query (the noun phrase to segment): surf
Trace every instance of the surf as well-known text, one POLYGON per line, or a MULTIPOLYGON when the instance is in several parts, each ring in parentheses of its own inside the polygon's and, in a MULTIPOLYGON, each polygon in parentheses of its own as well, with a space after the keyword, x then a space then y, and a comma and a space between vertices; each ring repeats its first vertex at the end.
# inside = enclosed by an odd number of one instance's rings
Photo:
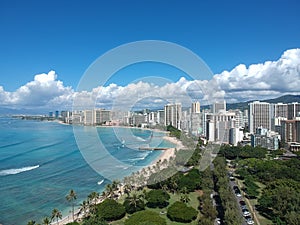
POLYGON ((0 172, 0 176, 14 175, 17 174, 28 171, 33 170, 39 168, 39 165, 34 165, 36 166, 31 166, 19 168, 9 169, 1 170, 0 172))

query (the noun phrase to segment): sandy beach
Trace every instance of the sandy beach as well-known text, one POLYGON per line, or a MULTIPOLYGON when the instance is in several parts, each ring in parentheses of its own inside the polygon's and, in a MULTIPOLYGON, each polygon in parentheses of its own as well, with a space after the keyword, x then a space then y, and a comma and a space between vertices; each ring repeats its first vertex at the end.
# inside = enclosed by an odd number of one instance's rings
MULTIPOLYGON (((178 150, 184 148, 184 146, 181 141, 173 137, 168 136, 168 134, 169 132, 158 130, 148 129, 156 132, 162 132, 167 133, 167 136, 163 136, 163 139, 172 143, 176 145, 176 147, 175 148, 171 148, 164 150, 160 150, 164 152, 162 152, 157 159, 156 159, 147 167, 152 166, 153 166, 158 162, 162 162, 166 159, 167 160, 171 159, 170 158, 175 156, 175 152, 176 148, 178 150)), ((66 224, 72 222, 72 214, 70 214, 66 216, 61 220, 60 219, 59 224, 66 224)), ((75 216, 79 213, 79 209, 78 209, 74 211, 75 217, 74 215, 75 219, 82 218, 83 216, 84 215, 75 216)), ((98 204, 105 200, 102 196, 101 198, 98 199, 97 204, 98 204)), ((52 222, 51 224, 57 224, 56 222, 52 222)), ((148 128, 141 128, 143 129, 147 129, 148 128)), ((122 191, 122 186, 120 188, 122 191)), ((111 127, 113 126, 109 126, 107 127, 111 127)))

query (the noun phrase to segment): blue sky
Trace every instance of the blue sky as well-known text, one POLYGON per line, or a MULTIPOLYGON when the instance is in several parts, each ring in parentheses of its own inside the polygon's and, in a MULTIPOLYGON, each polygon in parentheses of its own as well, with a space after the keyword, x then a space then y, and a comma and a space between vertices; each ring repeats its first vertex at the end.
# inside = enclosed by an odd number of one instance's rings
POLYGON ((127 1, 123 0, 101 1, 66 1, 48 0, 42 1, 0 0, 0 75, 0 108, 37 108, 35 107, 62 108, 70 104, 76 93, 76 88, 80 79, 89 66, 101 55, 118 46, 131 42, 143 40, 160 40, 176 43, 189 49, 202 58, 210 68, 214 75, 205 75, 201 82, 191 82, 180 78, 186 75, 182 71, 157 63, 148 63, 131 66, 115 74, 103 88, 99 88, 88 94, 95 97, 102 91, 102 99, 105 104, 120 95, 129 96, 139 95, 147 90, 150 92, 156 88, 145 84, 130 86, 131 82, 144 76, 162 76, 175 82, 173 86, 156 90, 162 99, 175 96, 183 88, 190 89, 200 84, 206 88, 206 93, 200 95, 206 100, 213 95, 225 97, 228 102, 233 102, 276 97, 286 94, 300 94, 300 3, 296 0, 272 0, 252 1, 229 0, 209 1, 147 0, 127 1), (222 91, 215 89, 216 83, 221 87, 222 91), (162 93, 165 89, 169 93, 162 93))
MULTIPOLYGON (((230 70, 240 63, 249 64, 278 59, 284 50, 300 46, 300 5, 299 1, 177 1, 126 1, 122 0, 102 1, 10 1, 1 0, 0 5, 0 26, 1 30, 0 55, 0 84, 5 90, 12 91, 32 80, 35 74, 47 72, 52 69, 56 71, 59 79, 63 81, 65 85, 75 87, 80 78, 89 65, 98 57, 107 51, 119 45, 134 41, 152 39, 174 42, 188 48, 200 56, 208 65, 214 73, 220 73, 224 70, 230 70)), ((114 82, 123 85, 127 83, 127 79, 115 79, 114 82)))

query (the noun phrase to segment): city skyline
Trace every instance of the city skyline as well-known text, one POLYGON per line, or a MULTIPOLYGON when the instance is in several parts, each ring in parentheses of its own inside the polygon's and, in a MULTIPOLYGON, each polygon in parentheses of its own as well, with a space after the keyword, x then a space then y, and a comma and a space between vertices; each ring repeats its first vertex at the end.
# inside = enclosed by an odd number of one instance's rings
POLYGON ((253 65, 246 69, 244 65, 240 65, 230 72, 226 71, 220 74, 215 75, 211 80, 189 80, 182 76, 178 81, 170 83, 152 83, 151 78, 138 80, 134 83, 125 86, 121 86, 111 83, 106 86, 101 86, 95 87, 91 92, 77 92, 73 87, 67 86, 61 81, 55 71, 35 75, 33 80, 22 86, 13 92, 9 92, 0 86, 0 97, 1 99, 0 108, 5 109, 14 109, 35 110, 38 112, 45 112, 52 109, 67 110, 71 109, 74 96, 87 96, 99 104, 95 107, 111 108, 116 98, 121 97, 123 102, 133 98, 133 96, 148 92, 156 93, 156 98, 143 98, 136 104, 140 108, 157 108, 161 107, 166 103, 184 102, 183 98, 190 97, 189 101, 200 101, 202 105, 210 105, 214 99, 210 97, 225 99, 227 103, 243 102, 251 100, 261 100, 279 97, 288 94, 300 94, 298 88, 300 80, 300 74, 298 70, 300 63, 300 49, 292 49, 283 53, 279 60, 262 64, 253 65), (278 83, 273 80, 276 79, 282 79, 282 83, 278 83))
POLYGON ((0 60, 0 107, 1 111, 18 109, 44 111, 54 108, 62 110, 71 108, 74 96, 89 96, 93 101, 97 98, 100 107, 110 108, 115 100, 122 97, 122 101, 126 102, 138 95, 145 97, 137 103, 147 108, 179 101, 183 102, 182 96, 187 94, 191 96, 191 101, 198 100, 204 105, 209 104, 217 98, 223 98, 228 102, 239 102, 272 98, 288 94, 299 94, 300 78, 299 19, 298 13, 300 5, 297 1, 290 0, 284 4, 282 2, 254 1, 241 3, 237 1, 221 2, 204 2, 192 1, 185 3, 178 1, 151 2, 123 1, 116 0, 112 3, 91 1, 87 5, 75 0, 71 5, 57 1, 45 2, 32 1, 24 2, 2 1, 0 9, 0 26, 3 31, 0 56, 4 60, 0 60), (119 70, 101 86, 94 84, 94 89, 84 93, 76 92, 77 86, 88 67, 99 57, 112 49, 128 43, 143 40, 158 40, 174 43, 192 51, 205 62, 212 72, 202 74, 195 80, 183 71, 173 66, 156 62, 146 62, 133 64, 119 70), (156 93, 157 98, 151 99, 142 94, 146 92, 156 93))

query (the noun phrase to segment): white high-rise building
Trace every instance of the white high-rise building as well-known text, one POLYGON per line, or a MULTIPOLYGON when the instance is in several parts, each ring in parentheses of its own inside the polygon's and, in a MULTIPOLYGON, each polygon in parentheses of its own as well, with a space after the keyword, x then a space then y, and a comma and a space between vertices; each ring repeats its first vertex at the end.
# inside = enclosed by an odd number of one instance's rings
POLYGON ((165 105, 164 109, 165 117, 165 126, 172 125, 172 126, 178 128, 176 129, 181 129, 180 124, 181 123, 182 109, 181 103, 177 103, 175 104, 169 104, 165 105))
POLYGON ((164 125, 165 121, 165 115, 164 110, 158 110, 157 113, 157 123, 161 125, 164 125))
POLYGON ((243 140, 243 130, 240 128, 230 128, 229 137, 229 143, 235 146, 237 146, 238 143, 243 140))
POLYGON ((206 130, 206 134, 208 141, 216 142, 221 143, 229 143, 229 132, 230 128, 236 127, 236 120, 235 118, 236 116, 234 112, 219 112, 221 113, 213 114, 207 114, 206 117, 206 121, 207 126, 206 130))
POLYGON ((159 113, 155 112, 150 112, 148 115, 148 123, 151 125, 156 125, 157 123, 157 114, 159 113))
POLYGON ((111 116, 111 112, 110 110, 100 109, 95 109, 94 111, 93 124, 99 125, 112 120, 111 116))
POLYGON ((213 105, 213 110, 212 110, 214 114, 224 111, 223 112, 227 111, 226 110, 226 101, 224 100, 225 101, 215 102, 213 105))
POLYGON ((255 101, 250 103, 249 104, 249 118, 248 116, 249 122, 249 129, 250 133, 255 133, 256 128, 261 127, 271 130, 271 125, 272 125, 271 121, 272 117, 272 113, 274 113, 272 109, 270 104, 266 102, 255 101))
POLYGON ((200 113, 200 102, 197 101, 197 102, 192 103, 191 111, 192 115, 194 113, 200 113))
POLYGON ((84 116, 84 125, 93 125, 94 123, 94 114, 93 110, 84 110, 83 114, 84 116))

